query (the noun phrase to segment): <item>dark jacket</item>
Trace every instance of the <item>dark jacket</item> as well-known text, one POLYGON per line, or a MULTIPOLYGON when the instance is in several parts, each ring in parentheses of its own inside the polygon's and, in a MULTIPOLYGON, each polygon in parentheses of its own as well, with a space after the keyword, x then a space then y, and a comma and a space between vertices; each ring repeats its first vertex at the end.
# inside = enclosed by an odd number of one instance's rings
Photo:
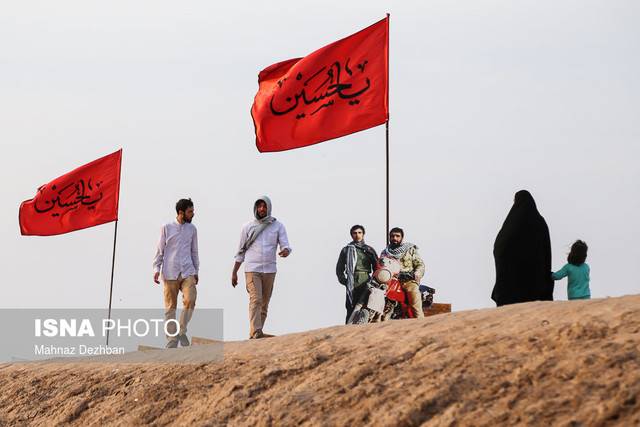
MULTIPOLYGON (((336 273, 338 280, 341 284, 346 286, 347 282, 347 274, 346 269, 348 245, 341 250, 336 266, 336 273)), ((365 262, 369 262, 371 266, 371 273, 375 268, 378 257, 376 251, 371 246, 364 244, 356 245, 356 256, 362 256, 366 257, 365 262)))

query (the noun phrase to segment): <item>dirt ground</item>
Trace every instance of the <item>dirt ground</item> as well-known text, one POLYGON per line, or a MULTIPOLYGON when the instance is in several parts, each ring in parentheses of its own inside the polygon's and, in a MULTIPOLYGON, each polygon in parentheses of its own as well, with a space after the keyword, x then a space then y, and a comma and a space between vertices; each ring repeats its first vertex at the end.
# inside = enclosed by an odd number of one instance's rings
MULTIPOLYGON (((557 426, 640 425, 640 295, 572 302, 538 302, 491 309, 457 312, 419 320, 406 320, 361 326, 340 326, 267 339, 226 343, 222 363, 179 364, 153 363, 145 364, 7 364, 0 366, 0 425, 108 424, 113 425, 231 425, 235 426, 300 425, 466 426, 477 425, 552 425, 557 426)), ((188 349, 192 351, 207 351, 207 345, 188 349)))

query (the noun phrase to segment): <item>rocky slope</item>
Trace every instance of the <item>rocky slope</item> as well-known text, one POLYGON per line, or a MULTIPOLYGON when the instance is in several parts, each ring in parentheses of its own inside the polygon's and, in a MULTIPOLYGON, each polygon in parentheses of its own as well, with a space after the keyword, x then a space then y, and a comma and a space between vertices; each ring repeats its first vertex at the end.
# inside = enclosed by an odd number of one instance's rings
MULTIPOLYGON (((361 326, 341 326, 261 340, 225 343, 223 362, 175 365, 163 363, 135 364, 120 363, 92 364, 9 364, 0 366, 0 424, 52 425, 57 423, 131 425, 139 424, 216 425, 381 425, 396 426, 431 425, 640 425, 640 295, 617 298, 571 302, 540 302, 440 315, 422 320, 408 320, 361 326)), ((208 351, 205 346, 176 351, 208 351)))

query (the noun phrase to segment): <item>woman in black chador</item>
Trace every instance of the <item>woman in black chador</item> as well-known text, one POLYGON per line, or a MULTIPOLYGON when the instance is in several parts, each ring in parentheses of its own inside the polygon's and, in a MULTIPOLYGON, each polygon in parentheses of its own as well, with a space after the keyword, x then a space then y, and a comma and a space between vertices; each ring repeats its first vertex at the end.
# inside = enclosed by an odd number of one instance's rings
POLYGON ((553 282, 551 278, 551 249, 549 232, 547 224, 538 211, 534 199, 528 191, 522 190, 515 194, 514 203, 503 225, 496 238, 493 251, 496 269, 496 282, 491 296, 498 306, 509 304, 539 300, 553 300, 553 282))

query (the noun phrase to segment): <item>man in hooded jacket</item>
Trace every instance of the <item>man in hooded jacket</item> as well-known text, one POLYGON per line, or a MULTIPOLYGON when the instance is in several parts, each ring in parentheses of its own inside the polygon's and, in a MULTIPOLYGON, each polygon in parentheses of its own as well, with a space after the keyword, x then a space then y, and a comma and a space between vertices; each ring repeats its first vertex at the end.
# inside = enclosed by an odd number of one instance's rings
POLYGON ((377 261, 377 254, 375 250, 364 242, 365 228, 361 225, 355 225, 350 228, 350 233, 353 240, 341 250, 336 267, 336 273, 338 280, 346 289, 346 299, 345 306, 347 311, 346 318, 346 322, 348 322, 355 306, 364 291, 367 289, 366 284, 370 279, 370 274, 374 271, 377 261))
POLYGON ((419 288, 419 283, 425 273, 425 265, 422 259, 418 253, 418 246, 408 242, 403 242, 404 236, 404 232, 401 228, 395 227, 389 231, 389 244, 383 251, 380 256, 385 256, 395 258, 401 264, 401 268, 398 278, 404 291, 407 293, 409 305, 412 309, 416 318, 424 318, 424 313, 422 307, 422 297, 419 288))
POLYGON ((250 298, 249 303, 250 338, 262 338, 270 335, 264 333, 263 329, 267 316, 269 302, 272 294, 276 271, 276 253, 278 245, 280 250, 277 255, 284 258, 288 256, 292 250, 289 244, 286 231, 284 225, 271 216, 272 206, 270 199, 265 195, 256 200, 253 206, 254 219, 244 225, 241 232, 239 248, 235 258, 231 281, 234 288, 239 283, 237 274, 241 264, 245 262, 245 272, 246 288, 250 298))

